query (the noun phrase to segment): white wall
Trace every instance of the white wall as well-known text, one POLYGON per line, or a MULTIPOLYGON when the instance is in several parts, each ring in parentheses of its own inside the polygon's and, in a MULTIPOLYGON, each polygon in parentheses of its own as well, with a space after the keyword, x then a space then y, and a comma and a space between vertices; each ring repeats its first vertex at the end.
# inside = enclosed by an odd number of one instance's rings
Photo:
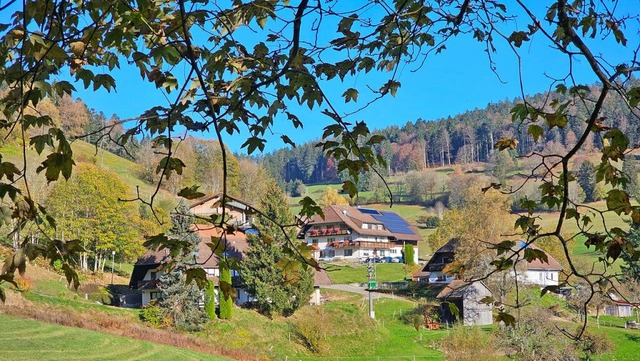
POLYGON ((144 290, 142 292, 142 306, 147 305, 150 301, 150 291, 144 290))
POLYGON ((525 281, 526 283, 539 285, 544 287, 553 285, 556 286, 559 284, 558 278, 559 276, 559 271, 539 270, 527 270, 526 272, 525 281))
POLYGON ((442 272, 434 271, 436 272, 430 272, 429 274, 428 283, 439 283, 446 284, 450 283, 457 278, 456 277, 455 275, 448 275, 442 272), (439 280, 437 279, 441 276, 445 276, 445 280, 439 280))

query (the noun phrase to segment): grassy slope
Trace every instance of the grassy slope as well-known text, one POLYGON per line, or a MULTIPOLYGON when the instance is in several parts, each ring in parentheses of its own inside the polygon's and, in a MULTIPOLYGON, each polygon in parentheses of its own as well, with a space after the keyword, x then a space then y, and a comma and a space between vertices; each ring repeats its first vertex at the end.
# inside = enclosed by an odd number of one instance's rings
MULTIPOLYGON (((100 149, 96 150, 95 146, 80 140, 77 140, 72 143, 72 147, 76 164, 80 162, 90 162, 111 170, 118 174, 125 184, 129 185, 133 195, 139 189, 141 197, 148 197, 155 191, 155 187, 138 178, 139 170, 139 165, 130 160, 118 156, 100 149)), ((2 153, 6 161, 10 161, 16 164, 22 164, 22 151, 18 145, 14 144, 5 144, 2 148, 2 153)), ((40 156, 31 148, 28 152, 28 157, 38 164, 44 159, 44 156, 40 156)), ((170 195, 166 191, 161 191, 158 196, 162 199, 170 199, 170 195)))
POLYGON ((226 359, 175 347, 171 347, 147 342, 70 327, 54 325, 46 323, 23 319, 0 314, 0 353, 3 360, 75 360, 152 360, 156 361, 167 360, 226 360, 226 359))

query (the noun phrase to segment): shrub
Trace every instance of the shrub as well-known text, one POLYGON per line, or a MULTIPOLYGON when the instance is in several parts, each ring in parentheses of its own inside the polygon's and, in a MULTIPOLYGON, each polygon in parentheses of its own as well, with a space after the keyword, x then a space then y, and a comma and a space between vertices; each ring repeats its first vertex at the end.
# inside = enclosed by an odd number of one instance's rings
POLYGON ((233 312, 233 299, 230 294, 225 295, 224 287, 230 287, 226 291, 231 293, 231 281, 232 283, 230 268, 223 262, 220 267, 220 272, 219 283, 220 281, 219 298, 220 312, 219 317, 222 319, 231 319, 233 312))
POLYGON ((64 272, 63 271, 63 264, 62 260, 58 259, 56 259, 52 264, 52 266, 55 272, 60 273, 64 272))
POLYGON ((154 304, 150 304, 143 307, 140 312, 139 316, 142 321, 150 324, 153 328, 158 328, 164 323, 164 319, 162 311, 158 306, 154 304))
POLYGON ((404 263, 408 265, 411 265, 415 264, 414 260, 415 250, 412 244, 406 244, 404 247, 403 251, 403 255, 404 263))
POLYGON ((209 279, 205 292, 205 298, 206 296, 205 305, 205 312, 209 319, 216 319, 215 294, 215 287, 213 281, 209 279))
POLYGON ((593 356, 608 352, 613 350, 613 344, 605 334, 597 334, 586 331, 583 335, 580 346, 582 350, 585 354, 587 360, 591 360, 593 356))
POLYGON ((32 288, 33 284, 31 280, 21 277, 17 277, 19 278, 15 279, 17 285, 17 289, 21 292, 29 292, 32 288))

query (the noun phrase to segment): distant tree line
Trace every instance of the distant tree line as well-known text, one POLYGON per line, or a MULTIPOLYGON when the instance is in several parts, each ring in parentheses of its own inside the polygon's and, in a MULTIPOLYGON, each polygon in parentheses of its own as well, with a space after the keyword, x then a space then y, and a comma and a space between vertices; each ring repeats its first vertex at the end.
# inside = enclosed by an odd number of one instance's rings
MULTIPOLYGON (((401 127, 394 125, 376 132, 387 138, 375 148, 387 161, 387 169, 378 170, 389 175, 457 164, 461 165, 479 162, 496 162, 494 149, 494 144, 503 137, 515 137, 518 141, 513 157, 522 156, 535 152, 542 154, 561 154, 569 147, 574 146, 577 140, 576 134, 581 133, 585 125, 584 120, 587 116, 587 110, 578 102, 568 108, 571 115, 567 126, 561 129, 556 127, 551 130, 545 129, 543 135, 534 141, 524 128, 513 122, 511 110, 517 103, 517 99, 492 103, 483 109, 476 109, 457 115, 430 121, 419 119, 414 122, 409 122, 401 127)), ((262 157, 261 161, 267 171, 284 187, 298 179, 305 184, 336 182, 341 179, 334 160, 323 156, 321 149, 316 147, 310 142, 291 149, 282 149, 262 157)), ((640 139, 640 124, 633 122, 629 109, 618 95, 609 95, 604 104, 602 126, 619 128, 628 135, 631 145, 638 144, 640 139)), ((586 153, 590 152, 601 145, 601 140, 591 135, 581 150, 586 153)), ((528 101, 535 105, 548 105, 548 93, 541 93, 529 97, 528 101)), ((595 92, 600 86, 592 85, 581 88, 582 92, 595 92)), ((558 100, 564 102, 574 98, 576 94, 566 94, 558 100)), ((639 80, 631 78, 628 87, 638 86, 639 80)))

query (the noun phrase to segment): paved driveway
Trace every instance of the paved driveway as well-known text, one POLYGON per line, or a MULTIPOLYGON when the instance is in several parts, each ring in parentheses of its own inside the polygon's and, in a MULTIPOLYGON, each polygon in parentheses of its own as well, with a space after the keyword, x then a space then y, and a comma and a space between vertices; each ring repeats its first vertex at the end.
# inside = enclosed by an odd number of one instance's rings
MULTIPOLYGON (((368 296, 368 291, 363 287, 361 287, 356 284, 333 284, 335 285, 323 286, 321 287, 331 289, 337 290, 360 294, 364 296, 368 296)), ((392 294, 385 293, 371 292, 374 299, 386 298, 393 299, 409 300, 404 297, 402 297, 392 294)))

